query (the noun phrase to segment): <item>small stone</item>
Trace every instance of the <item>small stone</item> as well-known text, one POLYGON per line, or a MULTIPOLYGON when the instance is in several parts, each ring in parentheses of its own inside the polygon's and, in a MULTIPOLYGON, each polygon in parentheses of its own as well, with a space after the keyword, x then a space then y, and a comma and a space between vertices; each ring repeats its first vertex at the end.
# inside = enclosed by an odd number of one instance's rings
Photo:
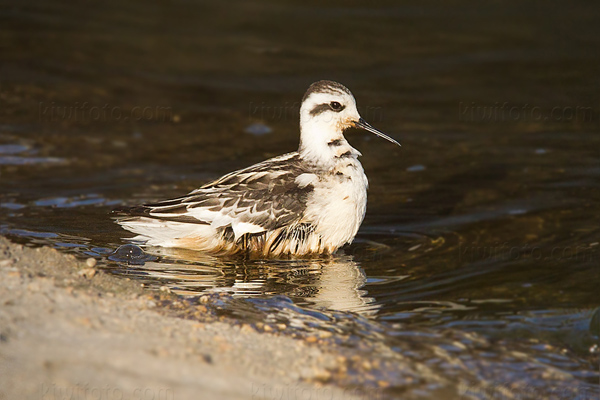
POLYGON ((86 265, 91 268, 95 267, 97 264, 97 260, 94 258, 91 257, 86 260, 86 265))
POLYGON ((213 362, 212 356, 209 354, 203 354, 201 357, 203 361, 209 364, 212 364, 213 362))
POLYGON ((162 358, 169 356, 170 353, 169 350, 163 347, 161 347, 156 349, 156 355, 159 357, 164 357, 162 358))
POLYGON ((92 323, 90 319, 91 318, 85 317, 78 317, 80 318, 76 318, 75 321, 76 322, 81 325, 89 328, 92 327, 92 323))
POLYGON ((319 333, 319 337, 323 339, 328 338, 332 336, 332 333, 328 331, 323 331, 319 333))
POLYGON ((280 324, 276 324, 276 327, 280 330, 285 330, 287 327, 287 325, 283 323, 278 323, 280 324))
POLYGON ((17 270, 10 270, 8 273, 8 277, 15 278, 20 278, 21 276, 21 272, 17 270))
POLYGON ((371 370, 372 368, 372 366, 370 362, 366 360, 364 362, 363 360, 362 367, 366 370, 371 370))
POLYGON ((200 297, 199 302, 202 304, 207 304, 209 301, 209 296, 205 295, 204 295, 200 297))
POLYGON ((390 383, 386 381, 382 380, 378 380, 377 382, 378 386, 382 388, 386 388, 390 386, 390 383))
POLYGON ((8 267, 10 266, 15 262, 11 259, 8 259, 0 261, 0 267, 8 267))
POLYGON ((307 337, 306 337, 305 341, 308 343, 316 343, 318 339, 316 338, 318 337, 313 336, 309 336, 307 337))
POLYGON ((87 268, 80 270, 78 273, 79 276, 88 279, 90 279, 94 277, 96 273, 96 270, 93 268, 87 268))
POLYGON ((202 313, 206 313, 208 311, 207 307, 206 307, 202 305, 196 307, 196 310, 202 313))
POLYGON ((163 286, 160 287, 160 291, 163 292, 167 293, 171 293, 171 291, 169 287, 163 285, 163 286))
POLYGON ((263 329, 265 333, 266 332, 272 332, 273 330, 273 328, 269 325, 264 325, 263 329))
POLYGON ((315 379, 322 381, 327 381, 331 378, 331 374, 329 371, 325 370, 317 370, 314 376, 315 379))
POLYGON ((264 124, 258 123, 254 123, 245 128, 245 132, 251 134, 258 136, 261 136, 269 133, 273 130, 268 126, 264 124))

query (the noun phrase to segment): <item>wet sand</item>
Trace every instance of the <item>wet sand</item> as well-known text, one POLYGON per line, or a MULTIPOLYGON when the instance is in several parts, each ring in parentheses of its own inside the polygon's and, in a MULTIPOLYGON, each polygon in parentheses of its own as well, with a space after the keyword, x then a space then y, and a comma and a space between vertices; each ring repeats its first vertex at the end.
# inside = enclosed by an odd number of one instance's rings
MULTIPOLYGON (((105 273, 90 263, 48 247, 31 248, 9 242, 6 238, 0 237, 0 399, 341 399, 434 398, 455 399, 493 397, 508 393, 509 397, 561 399, 580 395, 592 399, 596 390, 579 386, 569 374, 544 366, 522 353, 517 357, 532 368, 519 380, 512 379, 509 371, 495 371, 491 364, 476 364, 470 381, 452 379, 452 368, 445 373, 427 360, 410 357, 413 348, 432 352, 430 360, 441 354, 454 369, 468 369, 459 358, 444 351, 441 336, 428 346, 426 337, 405 343, 404 350, 394 350, 385 343, 363 340, 352 346, 341 336, 325 332, 298 334, 287 324, 245 323, 216 311, 227 299, 220 294, 205 295, 192 301, 164 290, 147 290, 137 281, 105 273), (547 390, 538 386, 541 381, 551 382, 547 390)), ((502 349, 503 345, 490 343, 478 335, 468 334, 474 347, 460 352, 498 352, 515 357, 517 353, 502 349)), ((453 344, 460 345, 458 332, 439 332, 453 344)), ((556 353, 551 346, 546 346, 549 352, 556 353)))
POLYGON ((327 383, 335 371, 339 371, 346 358, 334 348, 322 348, 318 341, 311 343, 272 332, 259 332, 247 325, 240 326, 202 313, 206 308, 198 307, 197 320, 175 317, 169 309, 177 305, 177 297, 168 293, 151 293, 141 288, 139 283, 114 277, 90 267, 86 263, 47 247, 33 249, 12 243, 0 237, 0 399, 172 399, 203 398, 210 399, 309 398, 363 398, 369 394, 358 389, 341 388, 327 383))

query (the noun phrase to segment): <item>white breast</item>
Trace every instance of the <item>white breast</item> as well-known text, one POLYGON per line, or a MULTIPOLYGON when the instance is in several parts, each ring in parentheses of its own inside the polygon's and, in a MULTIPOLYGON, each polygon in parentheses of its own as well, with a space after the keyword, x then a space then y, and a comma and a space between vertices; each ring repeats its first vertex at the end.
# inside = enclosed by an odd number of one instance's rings
POLYGON ((361 164, 355 157, 347 157, 336 160, 335 167, 331 169, 329 173, 321 176, 319 182, 315 184, 314 192, 308 200, 305 217, 315 225, 316 231, 322 238, 324 246, 330 251, 334 251, 339 247, 352 241, 357 232, 359 227, 363 220, 366 210, 368 181, 361 164))

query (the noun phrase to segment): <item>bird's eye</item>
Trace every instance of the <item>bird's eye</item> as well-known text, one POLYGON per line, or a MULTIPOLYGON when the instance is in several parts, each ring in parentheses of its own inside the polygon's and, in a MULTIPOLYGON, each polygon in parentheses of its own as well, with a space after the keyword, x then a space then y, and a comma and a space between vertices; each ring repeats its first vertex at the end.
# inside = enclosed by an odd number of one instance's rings
POLYGON ((341 104, 340 103, 336 101, 332 101, 330 104, 331 109, 335 111, 341 111, 343 108, 341 104))

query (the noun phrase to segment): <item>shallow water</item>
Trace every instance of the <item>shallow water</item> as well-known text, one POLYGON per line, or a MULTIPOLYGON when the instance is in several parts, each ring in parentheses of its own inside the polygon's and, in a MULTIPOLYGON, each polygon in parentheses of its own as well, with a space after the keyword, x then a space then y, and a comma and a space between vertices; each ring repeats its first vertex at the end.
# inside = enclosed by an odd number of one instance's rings
MULTIPOLYGON (((328 6, 296 2, 230 3, 226 10, 217 3, 172 2, 153 7, 141 2, 89 4, 26 1, 2 10, 2 42, 0 133, 0 233, 27 244, 49 244, 84 257, 93 256, 110 272, 138 279, 152 289, 166 286, 185 296, 217 292, 231 294, 223 311, 243 321, 283 320, 300 330, 330 330, 342 338, 385 342, 407 360, 432 366, 431 375, 461 385, 455 393, 482 397, 488 388, 522 381, 533 393, 511 388, 513 397, 563 397, 579 388, 579 399, 598 391, 598 328, 590 321, 600 305, 600 180, 599 7, 585 2, 562 4, 443 5, 432 2, 416 7, 388 3, 372 8, 346 3, 328 6), (135 260, 125 254, 111 254, 131 237, 110 219, 108 212, 117 205, 141 203, 180 195, 221 174, 297 148, 298 102, 309 83, 322 78, 339 80, 353 90, 364 118, 402 142, 402 149, 357 131, 348 133, 349 141, 363 153, 362 161, 370 180, 368 214, 354 243, 332 259, 301 261, 251 261, 216 258, 190 252, 147 249, 153 256, 135 260)), ((394 387, 430 395, 440 388, 414 385, 398 376, 382 376, 394 387)))

